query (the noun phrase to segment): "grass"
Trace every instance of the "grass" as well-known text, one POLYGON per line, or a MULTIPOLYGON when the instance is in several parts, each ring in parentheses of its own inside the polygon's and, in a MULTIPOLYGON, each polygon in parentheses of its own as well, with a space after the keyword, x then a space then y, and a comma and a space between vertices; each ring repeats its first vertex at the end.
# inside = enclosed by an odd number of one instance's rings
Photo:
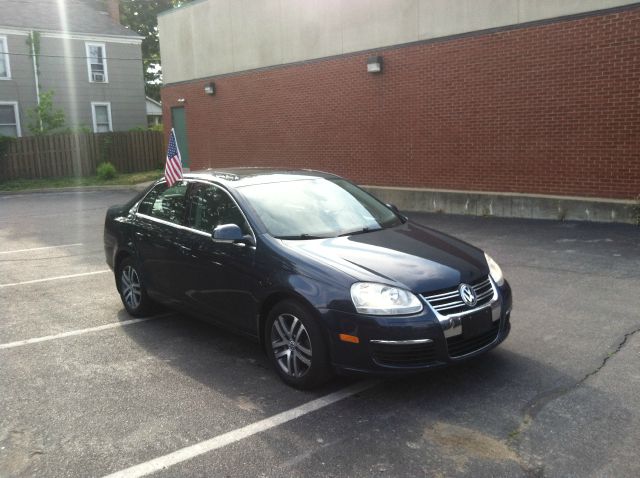
POLYGON ((160 178, 164 173, 162 169, 134 173, 118 174, 114 179, 105 180, 101 179, 96 176, 86 177, 70 177, 54 178, 32 179, 19 179, 4 181, 0 181, 0 191, 17 191, 35 189, 71 187, 94 186, 127 185, 132 185, 144 182, 148 182, 160 178))

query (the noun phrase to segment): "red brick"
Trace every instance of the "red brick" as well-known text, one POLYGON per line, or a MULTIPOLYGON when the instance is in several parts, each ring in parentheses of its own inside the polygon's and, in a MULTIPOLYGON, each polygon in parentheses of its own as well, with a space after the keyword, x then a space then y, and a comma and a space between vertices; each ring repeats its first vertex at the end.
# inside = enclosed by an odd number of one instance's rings
POLYGON ((640 190, 640 7, 628 11, 437 42, 417 44, 383 50, 384 70, 381 75, 366 74, 366 53, 240 73, 167 86, 162 91, 166 128, 170 128, 170 107, 178 105, 177 98, 185 98, 191 168, 250 166, 269 166, 320 169, 340 174, 362 184, 466 190, 496 191, 634 199, 640 190), (213 79, 218 91, 214 97, 205 96, 203 86, 213 79))

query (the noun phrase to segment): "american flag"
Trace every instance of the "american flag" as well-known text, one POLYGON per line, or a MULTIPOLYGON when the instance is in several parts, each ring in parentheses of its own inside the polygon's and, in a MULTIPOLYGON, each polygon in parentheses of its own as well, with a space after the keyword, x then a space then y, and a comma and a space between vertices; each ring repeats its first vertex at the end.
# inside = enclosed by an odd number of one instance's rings
POLYGON ((178 181, 182 179, 183 175, 181 159, 173 127, 170 132, 168 148, 165 169, 165 178, 168 185, 170 187, 178 181))

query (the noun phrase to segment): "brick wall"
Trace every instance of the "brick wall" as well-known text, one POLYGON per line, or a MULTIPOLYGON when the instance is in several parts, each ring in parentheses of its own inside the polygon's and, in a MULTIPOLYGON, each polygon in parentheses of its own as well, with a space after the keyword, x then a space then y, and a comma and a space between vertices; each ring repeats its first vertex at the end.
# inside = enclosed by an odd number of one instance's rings
POLYGON ((318 169, 340 174, 362 184, 464 190, 495 191, 627 199, 640 195, 640 7, 625 11, 434 42, 409 45, 379 51, 384 62, 382 75, 367 74, 365 62, 370 53, 350 55, 165 86, 162 92, 166 128, 170 128, 170 106, 178 106, 177 98, 185 98, 191 169, 238 166, 275 166, 318 169), (212 98, 203 93, 204 84, 214 80, 218 91, 212 98))

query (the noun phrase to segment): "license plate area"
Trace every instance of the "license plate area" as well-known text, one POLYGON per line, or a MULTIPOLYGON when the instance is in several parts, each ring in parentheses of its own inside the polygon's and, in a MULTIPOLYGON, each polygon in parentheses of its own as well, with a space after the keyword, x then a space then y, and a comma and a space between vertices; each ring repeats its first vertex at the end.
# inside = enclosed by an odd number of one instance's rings
POLYGON ((464 339, 472 338, 486 333, 493 327, 491 309, 487 308, 461 318, 462 330, 462 335, 464 339))

